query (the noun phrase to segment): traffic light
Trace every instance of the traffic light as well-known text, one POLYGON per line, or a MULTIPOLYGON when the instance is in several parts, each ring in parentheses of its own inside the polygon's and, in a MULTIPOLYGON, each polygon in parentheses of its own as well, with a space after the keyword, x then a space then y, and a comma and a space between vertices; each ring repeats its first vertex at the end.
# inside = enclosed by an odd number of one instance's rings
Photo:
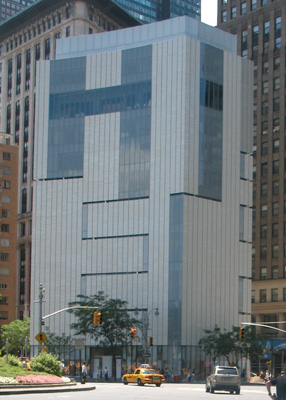
POLYGON ((93 325, 98 325, 102 324, 102 316, 101 312, 94 312, 93 319, 93 325))
POLYGON ((244 328, 245 327, 240 327, 239 338, 240 340, 244 339, 244 333, 245 335, 244 328))
POLYGON ((153 337, 149 337, 149 345, 150 347, 153 346, 153 337))
POLYGON ((131 339, 135 339, 136 337, 136 329, 134 328, 132 328, 131 327, 130 332, 131 339))

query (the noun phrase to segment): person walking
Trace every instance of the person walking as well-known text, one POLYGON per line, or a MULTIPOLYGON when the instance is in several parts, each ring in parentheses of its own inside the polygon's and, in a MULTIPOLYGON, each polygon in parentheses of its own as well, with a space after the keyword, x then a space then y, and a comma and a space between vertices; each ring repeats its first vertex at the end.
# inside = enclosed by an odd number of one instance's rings
POLYGON ((84 384, 86 383, 87 373, 87 369, 86 362, 83 362, 82 369, 82 376, 81 383, 84 384))
POLYGON ((271 385, 276 386, 276 392, 277 400, 286 400, 286 376, 284 373, 284 371, 281 371, 281 376, 269 380, 265 382, 268 393, 268 394, 272 399, 274 398, 271 393, 271 385))
POLYGON ((104 375, 105 381, 108 381, 108 371, 106 366, 104 370, 104 375))

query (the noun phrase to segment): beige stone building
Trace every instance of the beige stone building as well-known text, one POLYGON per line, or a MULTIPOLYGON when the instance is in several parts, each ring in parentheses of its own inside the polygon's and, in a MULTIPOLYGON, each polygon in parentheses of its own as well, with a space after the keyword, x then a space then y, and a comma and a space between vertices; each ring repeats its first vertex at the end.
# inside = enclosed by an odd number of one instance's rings
MULTIPOLYGON (((18 183, 18 145, 11 145, 11 138, 9 134, 0 133, 0 207, 1 211, 0 218, 1 229, 0 250, 0 293, 1 297, 0 302, 0 326, 12 322, 16 317, 16 286, 17 256, 16 252, 17 246, 17 205, 18 183)), ((21 276, 18 278, 21 280, 21 276)))
POLYGON ((30 299, 30 270, 33 180, 33 158, 34 118, 36 99, 36 61, 54 59, 56 51, 56 42, 58 38, 94 34, 140 24, 119 7, 109 0, 41 0, 8 20, 0 26, 0 75, 1 97, 1 113, 0 130, 7 133, 11 136, 11 144, 19 145, 18 198, 17 212, 18 218, 17 243, 17 263, 16 318, 22 319, 25 315, 29 315, 30 302, 36 299, 30 299))

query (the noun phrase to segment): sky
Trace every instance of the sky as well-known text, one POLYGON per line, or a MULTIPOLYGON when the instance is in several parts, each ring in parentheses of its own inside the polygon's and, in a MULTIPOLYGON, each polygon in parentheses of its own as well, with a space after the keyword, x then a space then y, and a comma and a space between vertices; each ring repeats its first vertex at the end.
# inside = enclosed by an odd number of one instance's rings
POLYGON ((203 22, 210 25, 215 26, 217 25, 217 0, 201 0, 201 14, 202 12, 201 21, 203 22))

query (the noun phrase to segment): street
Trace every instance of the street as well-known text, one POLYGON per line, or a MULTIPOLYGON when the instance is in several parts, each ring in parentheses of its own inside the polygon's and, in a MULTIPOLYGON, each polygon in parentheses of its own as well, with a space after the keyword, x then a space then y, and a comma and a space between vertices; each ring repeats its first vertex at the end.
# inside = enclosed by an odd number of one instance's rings
POLYGON ((165 399, 186 400, 226 400, 231 398, 234 400, 239 398, 242 400, 267 400, 268 398, 265 386, 241 386, 241 395, 231 395, 226 392, 219 392, 212 394, 206 393, 204 384, 163 384, 160 388, 152 386, 148 386, 140 387, 134 384, 125 385, 118 383, 95 383, 96 389, 97 390, 82 392, 48 393, 39 394, 13 395, 9 395, 9 400, 39 400, 55 400, 60 399, 77 400, 81 399, 88 400, 130 400, 151 400, 156 399, 161 400, 165 399))

